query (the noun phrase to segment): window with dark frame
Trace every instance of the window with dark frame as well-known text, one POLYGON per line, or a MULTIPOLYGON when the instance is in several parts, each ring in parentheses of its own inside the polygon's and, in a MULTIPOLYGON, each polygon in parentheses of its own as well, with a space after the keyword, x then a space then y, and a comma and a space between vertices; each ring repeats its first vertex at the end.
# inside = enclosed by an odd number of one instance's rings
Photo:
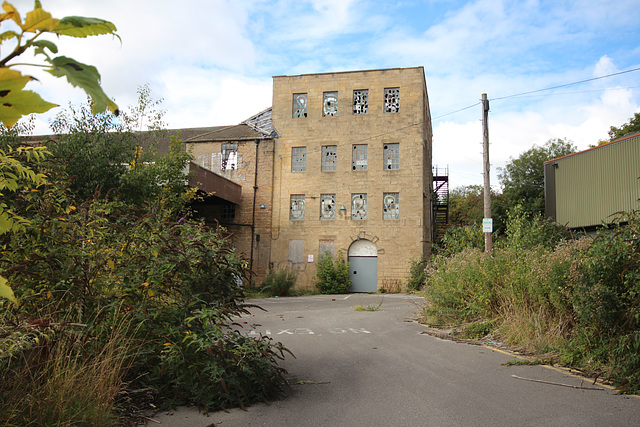
POLYGON ((238 143, 222 143, 221 170, 236 170, 238 166, 238 143))
POLYGON ((221 219, 226 220, 234 220, 235 218, 235 211, 236 205, 231 203, 229 203, 222 206, 221 219))

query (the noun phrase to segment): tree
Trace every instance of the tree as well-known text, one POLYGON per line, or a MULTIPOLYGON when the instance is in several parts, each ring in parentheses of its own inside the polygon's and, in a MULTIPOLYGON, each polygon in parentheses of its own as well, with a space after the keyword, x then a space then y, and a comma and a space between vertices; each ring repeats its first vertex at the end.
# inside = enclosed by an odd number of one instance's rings
POLYGON ((84 90, 92 100, 92 109, 94 113, 108 111, 118 115, 118 106, 106 96, 100 85, 101 76, 95 67, 77 61, 65 56, 53 57, 49 54, 58 54, 58 48, 52 41, 41 39, 44 34, 82 38, 95 35, 111 34, 117 37, 116 28, 112 23, 101 19, 72 16, 59 19, 52 18, 51 14, 42 9, 40 0, 36 0, 34 9, 26 14, 24 22, 17 10, 6 0, 2 6, 4 13, 0 14, 0 24, 4 27, 0 37, 1 43, 12 42, 16 45, 8 55, 0 59, 0 121, 10 129, 22 116, 34 113, 43 113, 58 105, 46 101, 33 91, 23 89, 27 83, 37 78, 23 74, 11 67, 26 66, 43 67, 46 71, 56 77, 65 77, 69 83, 84 90), (44 63, 28 64, 11 62, 32 48, 35 56, 41 58, 44 63), (5 30, 6 26, 18 28, 5 30))
POLYGON ((543 212, 545 206, 544 191, 544 162, 559 157, 574 153, 576 149, 572 142, 562 139, 550 139, 541 147, 535 146, 521 154, 518 158, 510 160, 504 168, 500 168, 499 178, 503 188, 503 193, 507 209, 514 207, 520 203, 525 211, 530 213, 543 212))
POLYGON ((611 141, 622 137, 626 135, 631 133, 640 132, 640 113, 635 113, 633 117, 628 120, 628 122, 624 124, 619 128, 612 125, 608 133, 611 141))

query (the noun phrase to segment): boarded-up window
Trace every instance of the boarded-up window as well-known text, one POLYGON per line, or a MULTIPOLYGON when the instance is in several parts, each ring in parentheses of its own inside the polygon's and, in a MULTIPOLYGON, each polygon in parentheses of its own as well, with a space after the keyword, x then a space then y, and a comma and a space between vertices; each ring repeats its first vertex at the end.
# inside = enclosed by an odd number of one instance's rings
POLYGON ((319 240, 319 247, 318 258, 325 257, 328 253, 332 258, 334 257, 335 249, 335 245, 333 240, 319 240))
POLYGON ((304 264, 304 240, 289 240, 289 245, 288 262, 292 264, 304 264))

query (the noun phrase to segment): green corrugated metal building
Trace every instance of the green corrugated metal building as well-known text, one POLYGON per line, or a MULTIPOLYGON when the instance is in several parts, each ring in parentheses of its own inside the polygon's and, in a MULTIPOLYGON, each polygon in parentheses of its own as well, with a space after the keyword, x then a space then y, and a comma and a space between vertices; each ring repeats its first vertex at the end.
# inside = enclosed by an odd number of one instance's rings
POLYGON ((640 209, 640 133, 635 133, 600 146, 549 161, 544 164, 546 216, 570 228, 590 230, 604 223, 611 223, 616 212, 640 209))

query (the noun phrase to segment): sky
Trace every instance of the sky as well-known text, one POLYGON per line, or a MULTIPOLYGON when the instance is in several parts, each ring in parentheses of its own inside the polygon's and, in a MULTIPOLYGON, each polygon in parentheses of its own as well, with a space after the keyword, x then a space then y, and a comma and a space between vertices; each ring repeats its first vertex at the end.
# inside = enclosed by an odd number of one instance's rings
MULTIPOLYGON (((528 149, 554 138, 568 139, 581 151, 608 137, 608 128, 626 123, 640 108, 640 69, 640 50, 640 0, 401 0, 397 1, 341 0, 129 0, 42 0, 42 6, 56 18, 72 15, 103 18, 115 24, 120 40, 111 36, 53 39, 61 54, 98 67, 104 91, 123 109, 136 103, 138 87, 149 85, 153 99, 161 99, 169 129, 233 125, 271 106, 273 76, 419 66, 424 66, 433 128, 433 166, 449 169, 450 188, 483 184, 481 98, 485 92, 490 100, 489 131, 492 188, 500 189, 499 169, 528 149)), ((47 100, 64 106, 85 102, 84 92, 37 69, 23 70, 39 78, 27 86, 47 100)), ((35 134, 49 133, 48 124, 60 107, 37 117, 35 134)), ((23 17, 33 6, 33 0, 11 0, 23 17)))

